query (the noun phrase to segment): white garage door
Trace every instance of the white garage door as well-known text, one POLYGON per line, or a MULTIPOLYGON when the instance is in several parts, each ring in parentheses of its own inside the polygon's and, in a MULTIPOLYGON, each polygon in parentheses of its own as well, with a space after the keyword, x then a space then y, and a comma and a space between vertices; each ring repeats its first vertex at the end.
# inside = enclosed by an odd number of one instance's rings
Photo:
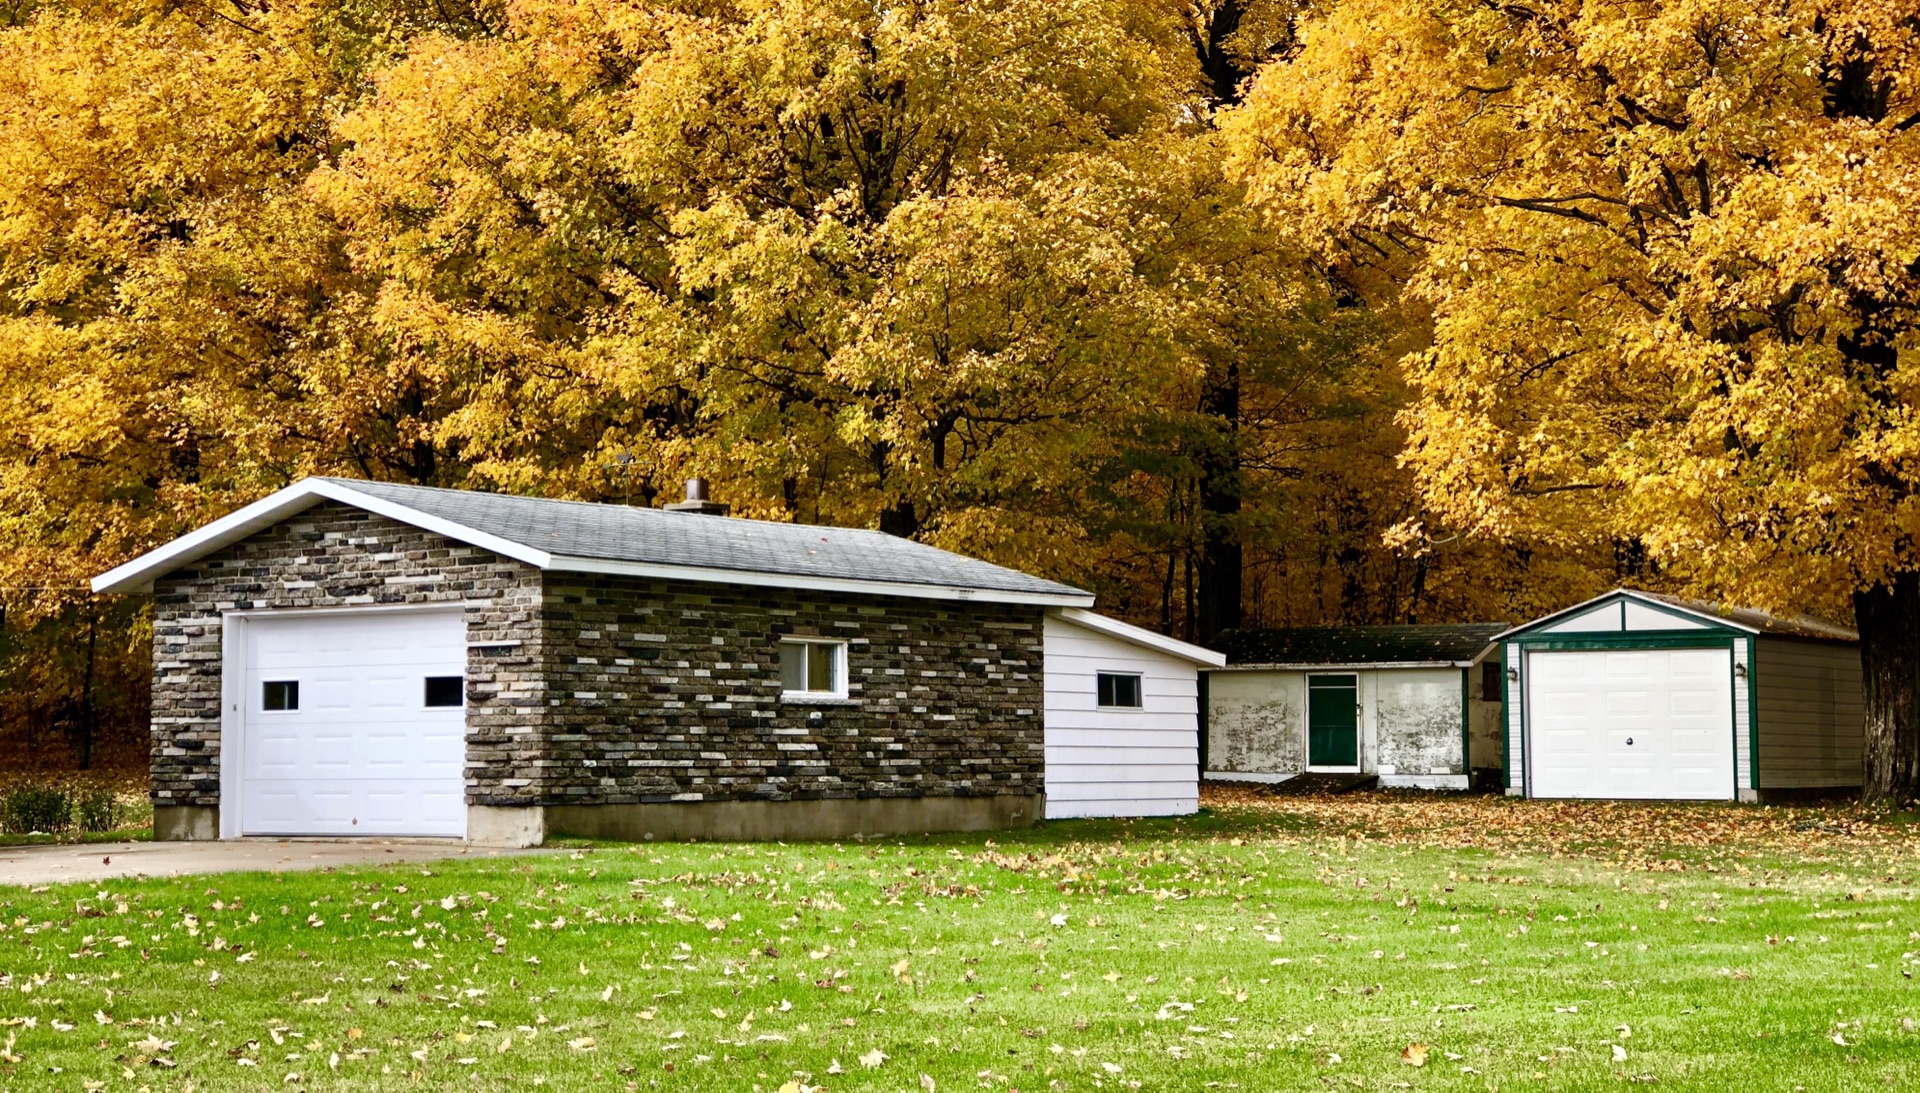
POLYGON ((465 836, 465 626, 461 612, 400 612, 250 618, 246 625, 244 737, 241 752, 241 834, 465 836))
POLYGON ((1730 652, 1726 648, 1535 652, 1528 655, 1527 731, 1531 796, 1547 798, 1670 799, 1722 800, 1735 797, 1734 732, 1730 652))

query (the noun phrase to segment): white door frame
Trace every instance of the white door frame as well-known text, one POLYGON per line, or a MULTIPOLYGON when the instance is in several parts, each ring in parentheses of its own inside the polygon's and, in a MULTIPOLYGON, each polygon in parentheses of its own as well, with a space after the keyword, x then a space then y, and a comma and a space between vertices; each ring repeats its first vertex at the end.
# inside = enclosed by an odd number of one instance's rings
POLYGON ((221 840, 243 838, 244 825, 242 817, 245 723, 248 704, 244 688, 247 672, 248 622, 255 618, 299 618, 329 616, 376 616, 428 613, 465 613, 466 601, 439 603, 310 608, 258 608, 229 610, 221 612, 222 668, 222 687, 219 749, 218 753, 220 793, 219 824, 221 840))

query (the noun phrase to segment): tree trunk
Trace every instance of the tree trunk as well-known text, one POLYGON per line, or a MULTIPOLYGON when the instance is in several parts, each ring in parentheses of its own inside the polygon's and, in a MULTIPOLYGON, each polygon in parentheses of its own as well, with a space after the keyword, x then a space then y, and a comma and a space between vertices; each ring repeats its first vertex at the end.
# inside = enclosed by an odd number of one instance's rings
POLYGON ((77 729, 78 737, 76 749, 78 770, 91 770, 91 753, 94 740, 96 719, 95 698, 97 611, 94 599, 90 594, 87 600, 87 630, 85 650, 84 671, 77 729))
POLYGON ((1894 574, 1887 582, 1853 596, 1856 620, 1860 638, 1865 714, 1863 797, 1869 801, 1887 801, 1903 805, 1920 798, 1920 572, 1908 571, 1894 574))
POLYGON ((1198 578, 1198 627, 1191 627, 1200 643, 1207 644, 1224 631, 1239 628, 1242 622, 1243 554, 1238 525, 1243 503, 1241 453, 1238 429, 1240 405, 1240 377, 1237 365, 1230 365, 1208 388, 1201 409, 1211 420, 1217 432, 1201 455, 1199 490, 1202 538, 1198 578))

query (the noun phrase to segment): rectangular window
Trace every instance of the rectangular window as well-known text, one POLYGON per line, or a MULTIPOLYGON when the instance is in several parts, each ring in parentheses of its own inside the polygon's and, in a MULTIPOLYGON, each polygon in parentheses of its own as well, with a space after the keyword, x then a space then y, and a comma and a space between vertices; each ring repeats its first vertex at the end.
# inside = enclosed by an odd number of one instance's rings
POLYGON ((462 676, 439 676, 425 678, 425 707, 457 707, 464 705, 464 680, 462 676))
POLYGON ((785 694, 827 697, 843 697, 846 693, 845 644, 840 642, 785 640, 780 643, 781 675, 782 690, 785 694))
POLYGON ((1481 697, 1482 701, 1496 702, 1501 701, 1504 674, 1500 660, 1490 660, 1482 663, 1482 692, 1481 697))
POLYGON ((1137 674, 1098 672, 1097 678, 1098 706, 1105 708, 1142 708, 1142 677, 1137 674))
POLYGON ((299 681, 268 681, 263 683, 263 692, 262 709, 268 711, 297 711, 299 707, 299 681))

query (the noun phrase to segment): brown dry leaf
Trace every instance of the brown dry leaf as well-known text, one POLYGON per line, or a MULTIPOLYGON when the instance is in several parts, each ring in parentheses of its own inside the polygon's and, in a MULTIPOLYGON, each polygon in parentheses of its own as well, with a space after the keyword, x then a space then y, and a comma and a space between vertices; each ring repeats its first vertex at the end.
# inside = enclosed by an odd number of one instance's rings
POLYGON ((1417 1067, 1424 1067, 1428 1061, 1429 1046, 1423 1043, 1411 1043, 1402 1050, 1401 1058, 1404 1063, 1417 1067))

